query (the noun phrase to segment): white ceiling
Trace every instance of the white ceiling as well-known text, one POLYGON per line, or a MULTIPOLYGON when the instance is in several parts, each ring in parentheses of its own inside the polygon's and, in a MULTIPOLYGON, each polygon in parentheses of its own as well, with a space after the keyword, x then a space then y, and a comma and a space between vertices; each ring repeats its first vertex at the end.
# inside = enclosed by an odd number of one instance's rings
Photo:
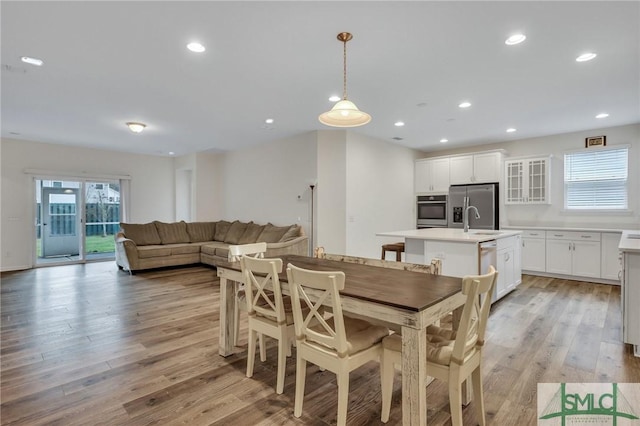
POLYGON ((232 150, 325 128, 316 117, 333 106, 328 97, 342 92, 342 45, 335 37, 341 30, 353 33, 354 39, 348 43, 348 98, 373 117, 372 122, 354 131, 425 151, 519 139, 640 122, 640 2, 628 2, 482 2, 360 2, 203 2, 168 1, 118 2, 1 2, 2 137, 159 155, 182 155, 194 152, 232 150), (143 134, 135 135, 124 126, 126 121, 140 121, 149 125, 143 134), (505 46, 504 39, 516 32, 526 33, 526 42, 516 46, 505 46), (189 52, 184 46, 196 39, 208 48, 202 55, 189 52), (22 55, 44 59, 42 68, 19 62, 22 55), (574 58, 588 50, 599 54, 593 61, 578 63, 574 58), (457 105, 467 99, 473 107, 462 111, 457 105), (595 119, 599 112, 609 112, 609 118, 595 119), (396 120, 405 121, 406 127, 393 127, 396 120), (264 124, 266 117, 275 119, 273 126, 264 124), (519 129, 513 134, 504 132, 509 126, 519 129))

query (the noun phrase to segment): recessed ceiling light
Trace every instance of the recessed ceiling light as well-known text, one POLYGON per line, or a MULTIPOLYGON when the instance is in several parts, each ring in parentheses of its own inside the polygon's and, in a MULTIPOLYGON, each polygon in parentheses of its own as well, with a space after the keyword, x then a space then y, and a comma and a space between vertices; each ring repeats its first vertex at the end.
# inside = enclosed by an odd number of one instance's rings
POLYGON ((136 133, 140 133, 141 132, 146 128, 146 124, 137 122, 127 122, 126 124, 132 132, 136 133))
POLYGON ((524 34, 515 34, 506 39, 505 44, 510 45, 514 45, 518 44, 522 42, 527 38, 524 34))
POLYGON ((401 127, 405 125, 405 123, 401 121, 398 121, 393 124, 397 127, 401 127))
POLYGON ((204 46, 200 43, 196 42, 192 42, 188 44, 187 47, 190 51, 197 53, 201 53, 205 51, 206 50, 204 46))
POLYGON ((265 123, 270 124, 274 123, 274 119, 270 118, 269 118, 265 120, 265 123))
POLYGON ((21 61, 35 66, 42 66, 43 64, 43 60, 36 58, 26 56, 22 56, 24 57, 21 57, 21 61))
POLYGON ((172 156, 176 154, 174 153, 176 152, 170 151, 169 150, 168 155, 172 156))
POLYGON ((505 131, 509 133, 516 132, 517 129, 513 128, 509 128, 505 131))
POLYGON ((467 101, 463 102, 458 105, 460 108, 467 108, 471 106, 471 103, 467 101))
POLYGON ((333 102, 337 102, 341 100, 342 98, 340 96, 334 95, 329 98, 329 101, 333 102))
POLYGON ((440 143, 447 143, 448 141, 448 139, 444 138, 440 140, 440 143))
POLYGON ((597 55, 597 54, 590 52, 579 55, 576 59, 577 62, 583 62, 588 61, 594 59, 597 55))
POLYGON ((609 114, 607 113, 601 113, 597 115, 596 114, 595 118, 605 118, 609 116, 609 114))

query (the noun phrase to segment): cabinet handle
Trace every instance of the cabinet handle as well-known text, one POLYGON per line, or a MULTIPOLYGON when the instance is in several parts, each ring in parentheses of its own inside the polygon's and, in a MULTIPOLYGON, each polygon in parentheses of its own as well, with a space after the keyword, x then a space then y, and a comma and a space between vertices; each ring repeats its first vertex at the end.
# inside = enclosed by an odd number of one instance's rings
POLYGON ((589 235, 582 235, 581 238, 591 238, 591 236, 589 235))
POLYGON ((537 233, 530 233, 531 236, 536 236, 539 234, 537 233))
POLYGON ((505 253, 505 262, 508 262, 510 260, 510 256, 509 253, 505 253))
POLYGON ((554 234, 555 237, 563 237, 563 234, 554 234))

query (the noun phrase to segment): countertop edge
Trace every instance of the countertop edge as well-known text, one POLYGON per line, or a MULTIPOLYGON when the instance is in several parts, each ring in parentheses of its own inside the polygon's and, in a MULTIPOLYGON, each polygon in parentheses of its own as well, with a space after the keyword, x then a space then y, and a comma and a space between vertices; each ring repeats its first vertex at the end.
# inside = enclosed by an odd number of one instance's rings
POLYGON ((625 252, 640 253, 640 239, 633 238, 628 238, 628 234, 640 234, 640 231, 632 230, 624 230, 622 233, 621 239, 618 247, 619 251, 625 252))

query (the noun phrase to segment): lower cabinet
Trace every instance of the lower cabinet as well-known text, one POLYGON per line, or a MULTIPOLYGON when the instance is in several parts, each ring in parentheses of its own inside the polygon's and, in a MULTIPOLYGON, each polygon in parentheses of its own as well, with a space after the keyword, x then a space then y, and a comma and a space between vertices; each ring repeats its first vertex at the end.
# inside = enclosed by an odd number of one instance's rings
POLYGON ((522 242, 521 246, 522 250, 522 270, 538 272, 546 272, 546 262, 545 231, 524 230, 522 234, 522 242))
POLYGON ((596 232, 554 231, 546 231, 546 272, 584 277, 600 278, 601 255, 600 238, 600 233, 596 232))
POLYGON ((601 235, 601 278, 618 281, 621 277, 621 271, 620 256, 618 248, 621 237, 621 232, 613 233, 607 233, 603 232, 601 235))
POLYGON ((521 270, 520 255, 521 235, 510 237, 497 240, 496 267, 498 274, 493 300, 499 299, 514 289, 521 283, 521 270))

